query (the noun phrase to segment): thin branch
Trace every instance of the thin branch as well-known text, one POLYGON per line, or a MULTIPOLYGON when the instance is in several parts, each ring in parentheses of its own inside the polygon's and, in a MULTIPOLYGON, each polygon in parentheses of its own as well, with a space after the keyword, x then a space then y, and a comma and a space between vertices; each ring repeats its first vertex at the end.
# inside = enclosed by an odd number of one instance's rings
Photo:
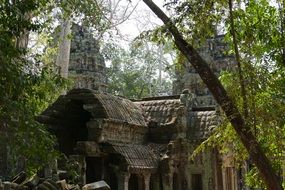
POLYGON ((243 112, 245 119, 246 123, 248 119, 248 106, 247 95, 245 86, 245 82, 241 66, 241 61, 238 47, 238 43, 237 41, 235 27, 234 23, 233 8, 232 0, 229 0, 229 5, 230 19, 231 33, 233 40, 234 50, 238 68, 238 73, 241 90, 242 101, 243 105, 243 112))
POLYGON ((281 183, 278 177, 272 167, 270 162, 262 150, 259 144, 256 140, 253 134, 249 128, 245 124, 245 122, 237 107, 230 98, 221 83, 205 61, 193 47, 191 44, 187 43, 183 37, 179 32, 175 25, 159 7, 150 0, 143 0, 149 7, 164 23, 168 28, 174 38, 174 41, 178 49, 182 52, 198 73, 203 81, 207 86, 220 106, 224 110, 225 114, 235 130, 241 141, 247 150, 251 157, 254 163, 260 172, 262 178, 269 190, 283 190, 281 183))

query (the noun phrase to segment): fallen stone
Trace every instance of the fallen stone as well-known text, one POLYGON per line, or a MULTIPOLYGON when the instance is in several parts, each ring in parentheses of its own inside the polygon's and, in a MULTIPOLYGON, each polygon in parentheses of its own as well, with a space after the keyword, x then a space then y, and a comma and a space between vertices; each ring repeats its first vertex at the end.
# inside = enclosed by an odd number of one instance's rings
POLYGON ((68 190, 67 184, 65 179, 63 180, 57 181, 56 183, 60 188, 62 190, 68 190))
POLYGON ((12 183, 16 183, 19 184, 23 183, 26 179, 27 178, 27 174, 26 173, 22 171, 23 172, 18 173, 12 180, 12 183))
POLYGON ((69 184, 67 184, 67 189, 70 190, 81 190, 79 185, 69 184))
POLYGON ((84 185, 82 188, 82 190, 110 190, 110 186, 104 181, 102 181, 104 180, 100 181, 84 185))
POLYGON ((2 189, 7 190, 9 190, 20 189, 20 187, 19 189, 20 185, 16 183, 10 182, 6 182, 8 181, 4 182, 3 181, 4 188, 2 189))
POLYGON ((4 186, 1 179, 0 180, 0 190, 4 190, 4 186))
POLYGON ((50 180, 46 180, 38 186, 37 187, 38 190, 60 190, 60 187, 56 184, 57 183, 53 181, 49 179, 50 180))
POLYGON ((23 185, 27 186, 32 189, 32 188, 36 187, 39 183, 40 179, 38 175, 36 174, 34 174, 34 175, 24 181, 22 184, 23 185))

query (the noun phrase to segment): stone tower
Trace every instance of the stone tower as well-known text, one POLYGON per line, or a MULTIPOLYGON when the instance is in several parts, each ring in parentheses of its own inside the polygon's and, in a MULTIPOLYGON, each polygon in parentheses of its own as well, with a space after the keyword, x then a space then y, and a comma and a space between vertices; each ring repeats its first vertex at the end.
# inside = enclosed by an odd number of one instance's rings
POLYGON ((89 31, 83 27, 75 24, 74 23, 71 30, 72 32, 72 36, 70 52, 69 67, 69 76, 74 79, 75 83, 75 88, 86 88, 98 90, 102 91, 106 91, 107 85, 106 69, 104 59, 100 52, 99 45, 97 41, 89 31))
MULTIPOLYGON (((234 57, 225 53, 229 48, 228 44, 224 40, 224 35, 217 35, 215 38, 207 39, 205 45, 199 48, 198 51, 200 54, 206 61, 217 76, 220 76, 221 71, 226 70, 231 70, 235 68, 236 64, 234 57)), ((173 83, 173 94, 180 94, 184 89, 188 89, 197 96, 199 96, 201 101, 199 104, 207 106, 216 104, 214 99, 206 86, 203 82, 199 75, 192 66, 191 64, 187 64, 186 68, 178 69, 175 74, 177 79, 173 83)))

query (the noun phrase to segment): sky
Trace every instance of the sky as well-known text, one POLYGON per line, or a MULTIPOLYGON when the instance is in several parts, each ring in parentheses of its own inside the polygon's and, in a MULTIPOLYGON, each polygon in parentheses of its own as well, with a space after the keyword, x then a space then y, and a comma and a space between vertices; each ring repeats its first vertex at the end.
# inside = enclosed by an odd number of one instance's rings
MULTIPOLYGON (((162 25, 162 21, 160 21, 157 17, 142 0, 134 0, 136 1, 132 1, 133 6, 137 5, 137 6, 135 10, 132 14, 127 21, 126 21, 117 27, 124 38, 124 40, 130 41, 140 34, 141 32, 155 28, 157 26, 162 25)), ((163 7, 164 0, 154 0, 154 4, 155 3, 163 9, 162 5, 163 7)))

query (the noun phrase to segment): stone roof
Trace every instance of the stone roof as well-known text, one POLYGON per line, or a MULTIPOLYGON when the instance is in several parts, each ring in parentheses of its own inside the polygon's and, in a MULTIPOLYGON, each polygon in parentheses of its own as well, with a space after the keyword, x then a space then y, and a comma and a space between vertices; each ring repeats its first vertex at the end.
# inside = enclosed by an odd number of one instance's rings
POLYGON ((145 99, 141 101, 135 102, 138 106, 140 106, 144 113, 144 115, 146 119, 149 123, 153 122, 161 126, 166 125, 174 124, 179 116, 181 112, 180 112, 183 108, 183 106, 179 98, 179 96, 170 96, 168 100, 165 96, 160 99, 156 98, 152 99, 145 99))
POLYGON ((120 97, 109 94, 87 89, 73 89, 63 96, 61 96, 46 110, 38 117, 38 121, 49 124, 54 122, 65 114, 65 110, 68 103, 74 101, 78 103, 81 102, 83 106, 83 108, 89 112, 93 118, 99 118, 106 119, 117 122, 122 122, 135 125, 142 126, 146 126, 145 118, 143 117, 142 110, 135 104, 131 101, 120 97))
POLYGON ((148 169, 155 170, 158 166, 159 159, 157 157, 150 147, 146 145, 130 144, 125 144, 113 143, 111 144, 106 144, 105 147, 105 151, 106 149, 108 153, 120 154, 125 160, 127 164, 129 169, 134 170, 141 170, 148 169))
POLYGON ((189 138, 190 135, 191 139, 202 140, 208 138, 209 136, 213 131, 220 123, 221 122, 220 119, 221 119, 217 112, 214 110, 210 111, 193 111, 189 113, 189 125, 187 133, 187 134, 189 138))

